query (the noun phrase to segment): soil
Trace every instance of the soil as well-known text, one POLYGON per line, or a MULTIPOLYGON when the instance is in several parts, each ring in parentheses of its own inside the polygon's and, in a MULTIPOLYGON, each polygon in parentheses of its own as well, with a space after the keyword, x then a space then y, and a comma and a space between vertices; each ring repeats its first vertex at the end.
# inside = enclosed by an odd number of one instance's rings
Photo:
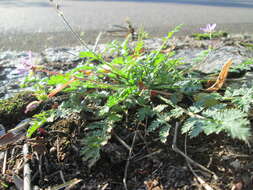
MULTIPOLYGON (((23 168, 20 164, 23 160, 22 151, 23 144, 27 141, 31 149, 29 157, 29 161, 32 172, 32 184, 43 189, 47 189, 52 186, 59 190, 56 186, 75 179, 82 180, 68 189, 76 189, 93 190, 97 189, 104 190, 109 189, 124 190, 123 178, 126 178, 127 188, 135 190, 170 190, 174 189, 181 190, 193 190, 205 189, 199 182, 190 169, 186 159, 172 149, 174 133, 173 129, 166 144, 162 144, 155 134, 147 134, 144 127, 140 127, 137 131, 132 129, 133 127, 125 129, 119 128, 115 130, 108 144, 104 146, 101 152, 101 157, 95 165, 89 168, 87 161, 84 161, 81 153, 82 145, 82 140, 86 134, 85 127, 89 121, 80 115, 73 114, 69 119, 59 120, 53 124, 47 125, 35 137, 28 140, 21 140, 16 143, 0 149, 7 150, 9 154, 5 174, 0 177, 2 189, 15 189, 14 180, 14 176, 22 176, 23 168), (119 138, 134 149, 131 157, 129 157, 129 151, 119 140, 119 138), (135 141, 133 146, 132 143, 135 135, 135 141), (4 188, 4 183, 9 188, 4 188)), ((181 134, 177 136, 177 147, 183 152, 187 151, 187 155, 197 163, 209 169, 213 174, 206 171, 191 163, 190 165, 196 173, 198 177, 203 179, 208 185, 214 189, 232 189, 233 184, 242 184, 244 189, 252 189, 253 162, 252 161, 253 153, 250 147, 246 144, 237 140, 234 140, 224 135, 199 136, 193 139, 188 139, 181 134)), ((2 164, 0 167, 3 170, 2 164)))

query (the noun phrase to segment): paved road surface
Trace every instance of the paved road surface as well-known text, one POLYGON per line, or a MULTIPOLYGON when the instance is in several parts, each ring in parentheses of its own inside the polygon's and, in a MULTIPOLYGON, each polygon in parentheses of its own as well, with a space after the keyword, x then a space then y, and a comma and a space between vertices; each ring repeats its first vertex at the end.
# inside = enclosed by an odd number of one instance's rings
MULTIPOLYGON (((222 29, 234 33, 253 33, 253 0, 158 0, 154 1, 148 0, 106 0, 102 1, 92 0, 58 0, 65 15, 75 30, 86 33, 83 37, 86 42, 93 42, 99 31, 107 30, 111 24, 124 24, 124 20, 128 17, 137 26, 143 26, 153 36, 161 36, 178 24, 184 23, 185 24, 181 34, 197 32, 199 27, 203 26, 207 23, 217 23, 218 29, 222 29)), ((54 9, 47 0, 0 0, 0 50, 13 49, 19 50, 24 49, 26 50, 31 49, 37 51, 49 47, 73 45, 77 45, 77 43, 70 34, 54 9)), ((105 35, 104 40, 109 39, 105 35)))

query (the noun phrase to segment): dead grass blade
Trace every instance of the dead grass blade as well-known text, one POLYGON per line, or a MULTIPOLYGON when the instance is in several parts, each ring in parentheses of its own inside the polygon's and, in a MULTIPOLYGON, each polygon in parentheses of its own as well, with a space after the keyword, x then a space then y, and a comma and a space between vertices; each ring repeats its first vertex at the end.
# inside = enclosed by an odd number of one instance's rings
POLYGON ((51 91, 48 95, 49 99, 50 98, 54 96, 65 88, 69 85, 75 81, 75 79, 72 79, 70 80, 64 84, 51 91))
POLYGON ((224 84, 228 74, 229 69, 232 64, 232 60, 231 59, 227 61, 227 62, 222 68, 217 79, 216 78, 216 82, 210 87, 205 90, 205 91, 210 92, 218 91, 223 85, 224 84))

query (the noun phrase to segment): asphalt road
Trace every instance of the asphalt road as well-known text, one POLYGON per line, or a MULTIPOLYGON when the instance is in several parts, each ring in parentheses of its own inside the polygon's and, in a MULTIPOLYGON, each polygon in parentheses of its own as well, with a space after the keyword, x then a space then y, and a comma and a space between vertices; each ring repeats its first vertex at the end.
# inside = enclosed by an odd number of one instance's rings
MULTIPOLYGON (((115 24, 124 25, 124 19, 129 18, 134 24, 136 28, 142 26, 153 36, 161 36, 165 34, 177 25, 183 23, 184 26, 180 34, 188 34, 199 31, 199 27, 203 26, 207 23, 217 23, 217 29, 221 29, 233 33, 253 33, 253 0, 158 0, 154 1, 148 0, 123 0, 119 1, 113 0, 106 0, 102 1, 92 0, 57 0, 65 16, 73 27, 78 33, 83 34, 82 38, 87 42, 94 42, 94 39, 100 31, 108 30, 111 25, 115 24)), ((78 43, 72 36, 54 9, 47 0, 0 0, 0 50, 5 50, 9 49, 16 50, 30 50, 38 51, 48 47, 78 45, 78 43)), ((104 36, 103 38, 104 42, 112 37, 104 36)))

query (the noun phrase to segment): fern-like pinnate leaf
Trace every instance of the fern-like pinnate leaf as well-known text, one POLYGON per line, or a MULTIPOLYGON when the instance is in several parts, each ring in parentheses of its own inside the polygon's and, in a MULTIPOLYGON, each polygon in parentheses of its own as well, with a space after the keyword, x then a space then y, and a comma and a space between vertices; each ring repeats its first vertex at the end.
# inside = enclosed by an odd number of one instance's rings
POLYGON ((184 110, 180 107, 177 107, 175 108, 170 111, 171 117, 176 119, 180 117, 184 114, 184 110))
POLYGON ((166 143, 167 139, 168 136, 171 128, 171 124, 170 126, 167 122, 166 124, 162 126, 159 132, 159 135, 161 142, 166 143))
POLYGON ((55 111, 53 110, 47 110, 49 111, 44 111, 38 114, 34 115, 32 120, 31 125, 28 129, 27 132, 27 137, 31 137, 36 130, 43 126, 45 123, 49 122, 53 122, 55 118, 54 113, 55 115, 55 111))
POLYGON ((164 143, 167 141, 167 137, 168 137, 171 126, 168 122, 173 118, 174 119, 178 118, 184 114, 184 112, 182 108, 178 107, 166 112, 166 110, 164 109, 168 108, 168 105, 162 104, 161 104, 153 108, 153 113, 154 112, 157 118, 154 120, 152 122, 148 127, 148 132, 153 132, 157 130, 159 130, 159 133, 160 141, 164 143))
POLYGON ((226 92, 225 93, 225 98, 230 98, 232 102, 245 112, 248 113, 251 107, 252 107, 253 99, 253 89, 252 87, 250 88, 243 85, 242 88, 237 89, 227 88, 226 92))
POLYGON ((214 133, 218 134, 219 133, 223 131, 225 132, 233 138, 236 138, 241 140, 246 141, 249 139, 250 135, 250 123, 248 119, 247 118, 247 114, 238 109, 225 109, 221 110, 217 109, 209 109, 205 111, 201 114, 205 117, 201 118, 194 117, 187 119, 182 128, 182 133, 189 133, 190 137, 194 137, 198 135, 202 132, 203 132, 207 135, 214 133))
POLYGON ((153 117, 155 114, 155 113, 150 106, 148 106, 138 109, 138 111, 137 116, 138 120, 142 121, 147 118, 149 117, 153 117))
POLYGON ((83 142, 84 145, 81 150, 81 154, 83 155, 83 160, 88 161, 89 168, 90 167, 92 167, 97 161, 100 157, 100 151, 103 146, 107 144, 108 141, 111 137, 111 132, 114 126, 115 122, 119 122, 122 118, 119 114, 109 113, 106 120, 92 123, 87 126, 87 130, 88 130, 87 136, 84 137, 83 142))
POLYGON ((149 126, 148 128, 148 132, 150 132, 154 131, 160 127, 160 126, 164 124, 164 121, 158 119, 153 121, 152 122, 149 126))
POLYGON ((57 111, 58 116, 62 118, 67 118, 74 113, 79 113, 83 110, 85 109, 85 105, 81 103, 81 99, 80 95, 76 94, 71 94, 68 100, 63 102, 62 102, 57 111))
POLYGON ((160 112, 164 111, 164 108, 165 110, 168 106, 169 105, 161 104, 153 108, 153 111, 160 113, 160 112))
POLYGON ((157 118, 159 119, 154 120, 148 127, 148 132, 154 132, 154 131, 159 129, 159 137, 161 142, 165 143, 167 140, 167 138, 169 134, 170 128, 171 130, 171 125, 169 124, 164 120, 157 118))
POLYGON ((137 88, 136 86, 131 86, 133 87, 124 88, 126 89, 121 89, 116 93, 111 96, 110 95, 107 101, 107 106, 111 107, 127 99, 129 96, 134 94, 137 88))
POLYGON ((81 153, 83 156, 83 160, 88 161, 89 168, 90 167, 92 167, 97 161, 100 157, 100 149, 107 143, 111 136, 110 133, 112 126, 110 125, 107 124, 109 123, 102 121, 104 122, 94 122, 87 126, 87 129, 89 129, 88 135, 83 139, 84 146, 82 148, 81 153))

